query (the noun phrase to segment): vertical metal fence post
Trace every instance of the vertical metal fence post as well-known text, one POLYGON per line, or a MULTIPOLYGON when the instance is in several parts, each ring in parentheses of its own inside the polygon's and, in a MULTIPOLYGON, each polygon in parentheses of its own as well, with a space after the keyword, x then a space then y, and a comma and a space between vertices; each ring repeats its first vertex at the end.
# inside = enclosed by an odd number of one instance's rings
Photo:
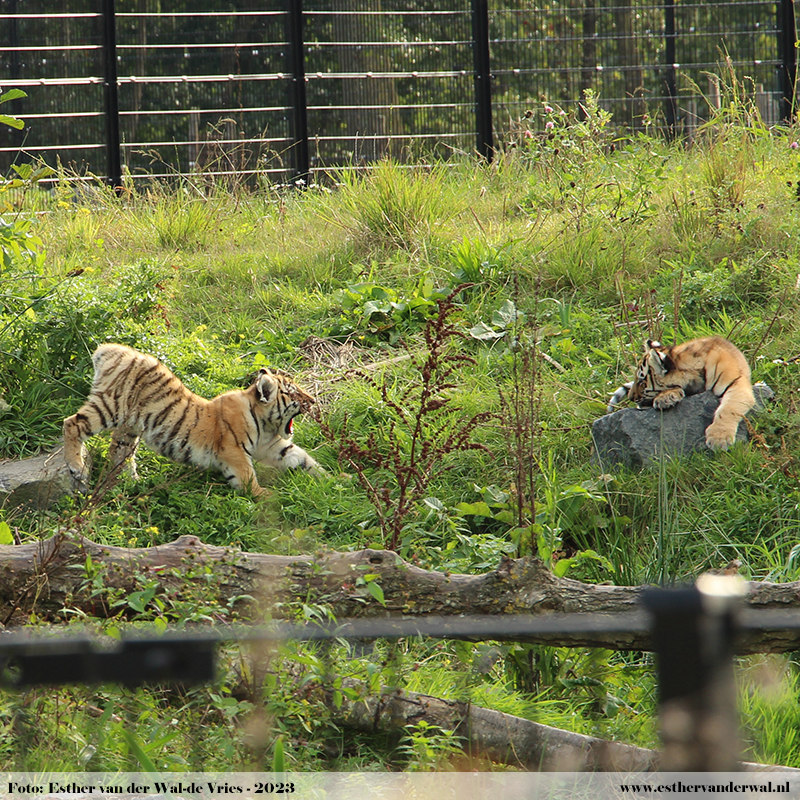
POLYGON ((103 24, 104 88, 107 170, 107 182, 116 189, 122 185, 121 168, 119 110, 118 93, 116 36, 116 28, 114 0, 103 0, 102 6, 103 24))
POLYGON ((305 53, 303 31, 303 7, 302 0, 288 0, 288 36, 290 47, 290 69, 292 76, 292 83, 290 89, 290 101, 292 108, 292 148, 294 171, 294 181, 308 181, 310 165, 309 156, 309 143, 307 113, 307 103, 305 79, 305 53))
POLYGON ((492 119, 491 74, 490 65, 488 0, 473 0, 472 7, 473 46, 476 114, 477 152, 490 162, 494 153, 492 119))
POLYGON ((666 92, 665 109, 665 114, 668 138, 673 139, 676 133, 677 113, 677 94, 675 68, 676 54, 675 5, 675 0, 665 0, 664 11, 665 59, 665 88, 666 92))
POLYGON ((778 38, 779 56, 781 64, 779 68, 780 118, 787 122, 791 121, 795 107, 795 84, 797 76, 797 68, 796 27, 793 0, 780 0, 777 10, 778 18, 778 38))
POLYGON ((664 772, 732 772, 738 769, 739 750, 738 723, 733 665, 733 641, 736 611, 741 603, 745 583, 736 577, 705 575, 699 578, 696 587, 675 590, 663 589, 647 590, 643 595, 643 604, 653 616, 653 645, 658 658, 659 704, 660 727, 663 747, 660 768, 664 772))

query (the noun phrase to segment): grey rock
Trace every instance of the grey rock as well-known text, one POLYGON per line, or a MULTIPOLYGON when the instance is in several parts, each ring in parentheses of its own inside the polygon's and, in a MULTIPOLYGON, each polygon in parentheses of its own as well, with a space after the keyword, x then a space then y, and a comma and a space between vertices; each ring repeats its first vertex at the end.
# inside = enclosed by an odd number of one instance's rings
MULTIPOLYGON (((705 430, 712 423, 714 414, 719 404, 719 398, 710 391, 687 397, 671 409, 662 412, 652 408, 625 408, 599 418, 593 423, 592 432, 595 448, 592 461, 605 471, 617 466, 636 469, 657 464, 663 456, 673 457, 685 455, 698 450, 708 451, 705 441, 705 430)), ((756 405, 753 411, 758 411, 774 398, 774 392, 765 383, 754 384, 756 405)), ((746 424, 741 422, 737 431, 737 441, 746 441, 748 437, 746 424)))
POLYGON ((21 460, 0 460, 0 508, 24 505, 39 509, 47 509, 67 494, 73 494, 73 484, 72 477, 64 460, 62 447, 51 452, 21 460))
POLYGON ((756 412, 762 410, 770 402, 775 399, 775 393, 767 383, 758 382, 753 385, 753 389, 756 402, 754 409, 750 413, 756 412))

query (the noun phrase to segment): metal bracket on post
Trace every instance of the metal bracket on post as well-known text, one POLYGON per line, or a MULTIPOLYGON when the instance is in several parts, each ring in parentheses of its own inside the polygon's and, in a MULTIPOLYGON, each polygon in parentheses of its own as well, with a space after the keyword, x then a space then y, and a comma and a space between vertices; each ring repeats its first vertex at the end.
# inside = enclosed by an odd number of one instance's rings
POLYGON ((732 576, 702 575, 694 587, 676 590, 652 589, 643 593, 643 604, 653 617, 653 645, 658 658, 660 717, 663 752, 660 770, 666 772, 731 772, 737 770, 740 750, 733 665, 733 637, 735 626, 735 615, 745 591, 744 581, 732 576))
POLYGON ((491 161, 494 152, 492 118, 492 97, 489 40, 488 0, 473 0, 472 11, 474 69, 477 141, 477 152, 488 161, 491 161))
POLYGON ((121 158, 120 152, 121 146, 120 135, 118 89, 115 10, 114 0, 103 0, 103 42, 104 64, 104 95, 107 167, 107 183, 117 191, 122 187, 121 158))

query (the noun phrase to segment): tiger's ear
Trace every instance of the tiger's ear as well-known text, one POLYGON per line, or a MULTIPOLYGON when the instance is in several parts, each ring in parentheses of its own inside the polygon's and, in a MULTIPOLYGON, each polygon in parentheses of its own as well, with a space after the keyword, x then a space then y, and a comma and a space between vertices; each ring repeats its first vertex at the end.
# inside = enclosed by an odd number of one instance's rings
POLYGON ((256 392, 256 396, 259 401, 263 403, 268 403, 275 392, 276 388, 276 383, 270 371, 264 368, 260 369, 255 382, 256 392))
POLYGON ((672 362, 666 354, 660 341, 647 339, 646 342, 646 361, 650 370, 656 375, 663 376, 672 369, 672 362))
MULTIPOLYGON (((651 348, 648 354, 648 363, 653 373, 662 377, 668 373, 672 367, 672 362, 666 354, 655 348, 651 348)), ((658 343, 653 343, 657 345, 658 343)))

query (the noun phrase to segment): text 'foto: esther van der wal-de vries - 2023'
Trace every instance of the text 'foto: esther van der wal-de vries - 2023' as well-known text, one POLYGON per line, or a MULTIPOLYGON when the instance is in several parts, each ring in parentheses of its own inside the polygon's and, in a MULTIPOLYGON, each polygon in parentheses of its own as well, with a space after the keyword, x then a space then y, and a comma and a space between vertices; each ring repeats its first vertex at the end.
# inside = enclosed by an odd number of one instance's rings
POLYGON ((296 785, 290 781, 253 782, 246 786, 224 781, 159 781, 155 780, 150 783, 131 782, 118 784, 84 784, 77 781, 65 780, 63 781, 49 781, 36 784, 12 781, 7 782, 8 793, 36 796, 55 794, 142 794, 151 793, 183 795, 190 794, 210 796, 215 795, 242 794, 246 792, 257 794, 294 794, 296 785))

